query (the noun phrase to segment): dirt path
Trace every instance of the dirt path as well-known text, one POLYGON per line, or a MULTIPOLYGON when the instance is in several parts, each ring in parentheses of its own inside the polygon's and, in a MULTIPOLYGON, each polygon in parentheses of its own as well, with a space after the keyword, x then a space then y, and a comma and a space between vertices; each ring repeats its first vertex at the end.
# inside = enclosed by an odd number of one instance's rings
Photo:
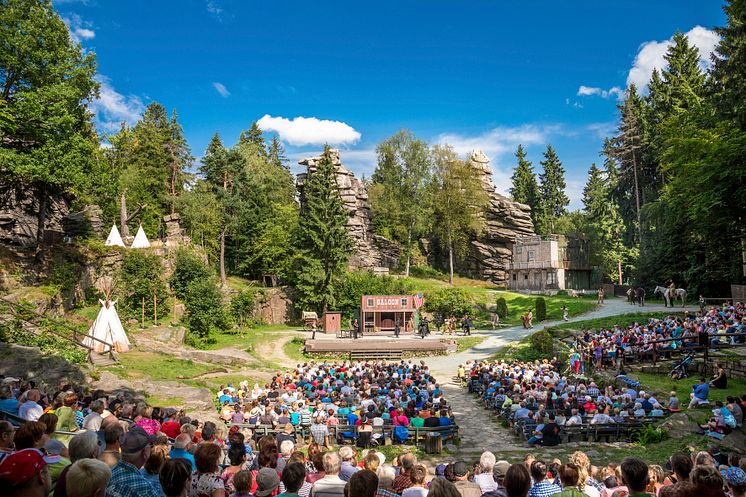
POLYGON ((284 351, 284 346, 293 339, 297 335, 288 335, 280 337, 276 340, 269 342, 261 342, 256 348, 256 354, 264 360, 274 363, 279 367, 286 368, 295 366, 296 361, 295 361, 287 356, 284 351))

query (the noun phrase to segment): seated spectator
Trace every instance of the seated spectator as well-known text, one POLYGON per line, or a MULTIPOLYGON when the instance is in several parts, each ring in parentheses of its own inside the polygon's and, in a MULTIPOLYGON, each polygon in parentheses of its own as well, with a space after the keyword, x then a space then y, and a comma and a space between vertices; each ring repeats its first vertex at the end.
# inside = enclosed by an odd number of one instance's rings
MULTIPOLYGON (((425 466, 418 464, 413 467, 410 473, 410 478, 412 485, 404 490, 401 495, 401 497, 425 497, 429 494, 426 485, 425 480, 427 476, 427 470, 425 466)), ((371 495, 375 495, 375 491, 371 494, 371 495)))
POLYGON ((19 407, 20 405, 18 401, 13 395, 11 390, 9 386, 5 385, 0 386, 0 411, 2 411, 18 416, 19 412, 19 407))
POLYGON ((328 452, 323 455, 323 460, 324 476, 313 484, 311 493, 312 497, 342 497, 344 494, 344 490, 346 482, 339 477, 339 473, 341 468, 341 460, 339 455, 335 452, 328 452))
POLYGON ((108 483, 111 478, 112 474, 111 470, 107 464, 101 461, 94 459, 87 458, 81 459, 72 464, 67 472, 66 481, 66 491, 68 497, 102 497, 105 493, 108 483))
POLYGON ((746 497, 746 472, 742 469, 738 467, 730 467, 724 471, 722 475, 730 493, 731 497, 746 497))
POLYGON ((71 464, 67 447, 58 440, 49 440, 45 445, 44 450, 47 456, 47 465, 50 475, 52 485, 51 486, 51 491, 53 492, 57 483, 59 476, 64 469, 71 464))
POLYGON ((492 452, 486 451, 481 454, 480 461, 476 474, 474 476, 474 482, 478 484, 483 494, 493 491, 497 488, 497 484, 494 479, 493 474, 493 469, 496 462, 496 457, 492 452))
POLYGON ((586 497, 586 494, 582 492, 578 489, 579 467, 572 463, 560 465, 559 472, 559 478, 563 489, 560 493, 554 494, 558 497, 586 497))
POLYGON ((45 458, 39 450, 30 448, 20 450, 4 457, 0 464, 0 486, 9 497, 45 496, 49 494, 51 482, 45 458))
POLYGON ((395 497, 400 495, 394 491, 393 486, 394 480, 396 476, 394 469, 390 464, 381 464, 376 471, 378 478, 378 489, 376 493, 376 497, 395 497))
POLYGON ((709 404, 708 395, 710 386, 706 381, 704 377, 700 377, 699 383, 692 386, 693 391, 691 395, 690 394, 691 400, 689 406, 690 409, 702 404, 709 404))
POLYGON ((105 404, 103 400, 97 399, 90 404, 90 408, 91 412, 83 419, 83 429, 95 431, 99 431, 101 428, 103 420, 102 414, 105 408, 105 404))
POLYGON ((290 462, 282 472, 281 481, 285 491, 278 496, 281 497, 291 497, 294 495, 300 495, 299 491, 305 484, 306 471, 303 463, 297 462, 290 462))
POLYGON ((29 448, 42 449, 49 440, 49 436, 47 434, 47 427, 44 423, 31 421, 25 423, 15 431, 13 442, 16 450, 20 450, 29 448))
POLYGON ((451 479, 462 497, 479 497, 482 493, 479 485, 473 482, 469 481, 469 469, 467 464, 463 461, 457 461, 451 464, 451 479))
POLYGON ((506 491, 507 497, 525 497, 527 496, 532 484, 531 477, 525 464, 513 464, 508 469, 505 476, 503 485, 506 491))
POLYGON ((165 497, 186 497, 191 486, 192 471, 190 463, 186 459, 180 458, 172 459, 165 462, 159 474, 159 479, 162 490, 165 497))
POLYGON ((41 416, 43 415, 44 411, 43 407, 39 403, 42 394, 36 389, 32 389, 26 392, 26 401, 18 407, 18 416, 27 421, 38 421, 41 416))
POLYGON ((622 461, 621 466, 622 481, 629 490, 630 495, 647 496, 651 496, 646 491, 649 481, 649 472, 648 465, 642 459, 635 457, 627 457, 622 461))
POLYGON ((727 389, 727 375, 725 370, 720 363, 715 364, 716 372, 713 378, 709 384, 711 388, 720 389, 727 389))
POLYGON ((352 475, 360 470, 356 467, 355 454, 355 450, 349 446, 344 446, 339 449, 339 455, 341 459, 341 465, 339 477, 344 481, 349 481, 352 475))
POLYGON ((350 496, 361 497, 375 497, 378 486, 378 477, 374 472, 367 470, 363 470, 352 475, 348 484, 347 494, 350 496))
POLYGON ((171 450, 169 455, 171 459, 181 458, 189 461, 192 471, 196 471, 196 466, 193 454, 189 451, 193 444, 190 435, 183 433, 176 437, 173 447, 171 450))
POLYGON ((535 460, 530 467, 530 475, 534 482, 533 486, 528 492, 529 497, 547 497, 561 492, 561 487, 547 480, 547 466, 545 462, 540 460, 535 460))
POLYGON ((121 459, 112 469, 112 477, 107 486, 107 495, 114 495, 118 497, 160 497, 161 493, 141 474, 139 470, 149 458, 151 449, 151 444, 155 441, 155 437, 145 432, 140 426, 131 429, 123 435, 120 443, 121 451, 121 459))
POLYGON ((272 468, 266 467, 258 471, 255 478, 257 489, 255 493, 255 497, 269 497, 275 494, 281 482, 276 470, 272 468))
POLYGON ((212 497, 225 497, 225 485, 221 477, 218 463, 222 454, 222 450, 217 444, 210 442, 201 442, 197 447, 194 456, 197 469, 192 476, 191 488, 189 492, 189 497, 200 497, 204 495, 208 495, 212 497))

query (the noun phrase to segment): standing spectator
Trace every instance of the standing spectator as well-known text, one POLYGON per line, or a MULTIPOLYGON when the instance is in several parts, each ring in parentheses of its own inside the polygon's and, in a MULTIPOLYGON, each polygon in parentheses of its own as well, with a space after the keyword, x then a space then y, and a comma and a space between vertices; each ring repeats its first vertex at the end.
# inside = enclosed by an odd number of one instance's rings
POLYGON ((352 475, 348 484, 348 495, 351 497, 375 497, 378 485, 378 478, 373 471, 363 470, 352 475))
POLYGON ((225 486, 220 473, 218 463, 223 451, 217 444, 209 442, 203 442, 198 445, 194 455, 197 468, 192 477, 191 488, 189 492, 189 497, 201 497, 205 496, 214 497, 225 497, 225 486))
POLYGON ((312 436, 313 441, 314 441, 321 446, 328 448, 330 447, 329 440, 330 434, 327 426, 324 422, 323 418, 319 417, 314 417, 312 423, 310 427, 310 431, 312 436))
POLYGON ((154 441, 155 437, 147 433, 140 427, 134 427, 123 435, 120 443, 121 451, 121 459, 112 469, 112 477, 107 486, 106 497, 160 497, 160 492, 146 480, 139 471, 148 459, 151 451, 151 445, 154 441))
POLYGON ((530 467, 530 475, 534 482, 533 486, 528 493, 529 497, 549 497, 562 491, 561 487, 547 480, 547 466, 545 462, 541 460, 535 460, 530 467))
POLYGON ((463 461, 456 461, 451 467, 452 480, 458 491, 461 497, 481 497, 482 493, 479 485, 468 480, 469 472, 468 465, 463 461))
POLYGON ((42 394, 36 389, 31 389, 26 394, 26 401, 18 407, 18 416, 27 421, 38 421, 41 416, 43 415, 44 411, 43 407, 39 403, 42 394))
POLYGON ((81 459, 74 463, 67 472, 66 483, 66 489, 68 497, 98 497, 104 494, 112 475, 111 470, 107 464, 101 461, 94 459, 81 459))
POLYGON ((159 477, 162 490, 165 497, 186 497, 191 484, 192 470, 189 461, 181 458, 171 459, 166 462, 161 470, 159 477))
POLYGON ((325 474, 324 477, 316 481, 313 486, 311 492, 311 497, 342 497, 344 494, 345 482, 338 476, 341 468, 341 460, 339 454, 335 452, 328 452, 323 455, 323 466, 325 474))
POLYGON ((0 463, 0 487, 7 491, 10 497, 45 497, 49 493, 51 482, 45 459, 40 451, 35 449, 24 449, 7 456, 0 463))

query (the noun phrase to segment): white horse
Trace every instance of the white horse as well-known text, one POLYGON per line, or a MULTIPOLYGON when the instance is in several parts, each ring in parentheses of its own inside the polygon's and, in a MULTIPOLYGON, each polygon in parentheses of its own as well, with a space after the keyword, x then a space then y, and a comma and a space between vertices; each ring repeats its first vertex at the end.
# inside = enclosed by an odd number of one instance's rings
POLYGON ((685 302, 687 295, 687 291, 682 288, 678 288, 674 290, 672 296, 669 288, 660 286, 656 286, 654 291, 654 295, 660 293, 664 298, 666 307, 670 306, 674 307, 675 300, 680 299, 682 303, 682 307, 685 307, 685 302))

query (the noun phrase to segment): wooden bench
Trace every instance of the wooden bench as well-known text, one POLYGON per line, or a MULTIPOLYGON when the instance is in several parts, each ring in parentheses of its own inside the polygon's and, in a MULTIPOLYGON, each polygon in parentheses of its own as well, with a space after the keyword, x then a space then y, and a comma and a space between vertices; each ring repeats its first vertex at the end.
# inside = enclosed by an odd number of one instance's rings
POLYGON ((372 360, 401 360, 403 355, 403 350, 355 350, 349 352, 349 360, 359 360, 363 359, 372 360))

